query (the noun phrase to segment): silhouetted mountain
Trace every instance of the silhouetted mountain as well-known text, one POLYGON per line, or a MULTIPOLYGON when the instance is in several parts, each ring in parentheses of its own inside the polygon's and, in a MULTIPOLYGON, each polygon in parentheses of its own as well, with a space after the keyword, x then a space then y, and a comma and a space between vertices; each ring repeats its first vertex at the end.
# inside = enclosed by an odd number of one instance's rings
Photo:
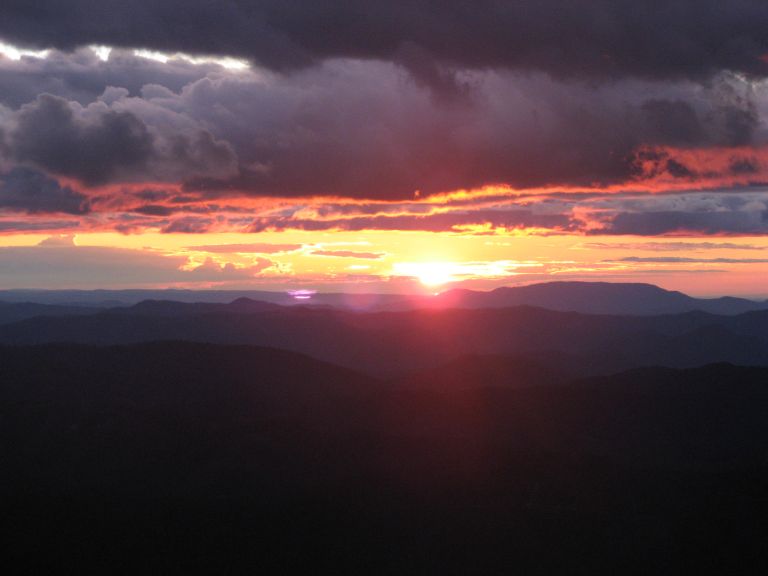
POLYGON ((534 365, 520 369, 530 386, 493 378, 493 370, 468 375, 461 383, 436 377, 418 388, 383 383, 294 353, 260 348, 165 343, 101 348, 78 346, 0 347, 0 438, 3 456, 0 484, 8 559, 22 559, 28 572, 48 571, 76 557, 79 567, 104 567, 114 574, 292 568, 339 573, 398 573, 435 570, 449 574, 483 573, 514 567, 529 573, 571 572, 578 558, 578 572, 667 573, 694 569, 725 570, 737 563, 763 566, 767 559, 765 482, 768 478, 768 368, 746 368, 722 364, 687 370, 648 368, 567 385, 537 386, 534 365))
POLYGON ((733 316, 719 316, 699 312, 657 316, 599 316, 531 308, 420 310, 401 312, 359 313, 330 309, 275 306, 242 301, 224 305, 209 304, 151 303, 79 317, 42 317, 0 326, 0 343, 17 344, 72 342, 91 344, 122 344, 163 340, 185 340, 199 342, 269 346, 303 353, 325 361, 382 376, 395 376, 421 369, 429 369, 467 355, 524 355, 557 352, 579 357, 582 364, 593 364, 591 375, 646 365, 690 367, 712 362, 727 361, 739 364, 768 365, 768 310, 733 316))
POLYGON ((94 308, 84 307, 40 304, 28 302, 9 303, 0 301, 0 324, 4 324, 41 316, 70 316, 90 314, 95 312, 94 308))
POLYGON ((488 307, 499 308, 523 305, 534 306, 560 311, 573 311, 587 314, 650 315, 668 314, 698 311, 729 315, 768 308, 768 303, 729 297, 706 299, 694 298, 677 291, 669 291, 650 284, 594 282, 551 282, 518 287, 503 287, 487 292, 463 290, 451 290, 434 297, 436 305, 447 307, 480 308, 488 307))
POLYGON ((244 290, 197 290, 175 289, 131 289, 113 290, 99 289, 97 290, 0 290, 0 301, 13 302, 31 302, 56 305, 70 305, 106 308, 130 306, 148 300, 171 301, 190 303, 228 303, 239 298, 247 298, 281 304, 290 304, 294 301, 290 294, 283 292, 244 290))
POLYGON ((84 305, 101 307, 130 306, 145 300, 173 301, 189 303, 226 303, 242 298, 286 306, 307 306, 330 307, 358 311, 402 311, 427 308, 502 308, 525 305, 560 311, 571 311, 589 314, 650 315, 703 311, 715 314, 733 315, 749 311, 768 309, 768 301, 759 302, 742 298, 725 297, 708 299, 694 298, 679 292, 666 290, 649 284, 593 282, 551 282, 518 287, 503 287, 490 291, 452 290, 431 296, 386 294, 318 293, 307 299, 297 299, 287 292, 254 291, 178 290, 142 290, 50 291, 16 290, 0 291, 0 300, 11 302, 25 301, 61 305, 84 305))
POLYGON ((30 302, 52 305, 81 306, 100 308, 127 307, 147 300, 192 303, 226 304, 241 298, 287 306, 328 306, 356 310, 373 310, 406 309, 422 306, 418 304, 422 297, 392 294, 312 293, 310 299, 297 299, 288 291, 229 290, 139 289, 109 290, 0 290, 0 300, 11 303, 30 302))
POLYGON ((243 297, 226 304, 208 303, 202 302, 186 303, 173 301, 147 300, 128 307, 110 309, 111 313, 118 314, 165 317, 188 316, 202 315, 215 313, 234 314, 248 314, 280 310, 280 305, 250 299, 243 297))

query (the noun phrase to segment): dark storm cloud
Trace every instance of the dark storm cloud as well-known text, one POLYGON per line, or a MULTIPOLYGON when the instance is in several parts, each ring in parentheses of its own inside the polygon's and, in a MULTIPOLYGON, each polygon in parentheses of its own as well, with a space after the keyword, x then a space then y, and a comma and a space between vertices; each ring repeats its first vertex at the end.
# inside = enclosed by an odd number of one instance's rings
MULTIPOLYGON (((687 182, 703 176, 732 176, 759 180, 762 165, 746 154, 734 155, 730 170, 710 175, 657 147, 670 146, 691 149, 765 143, 754 101, 762 96, 738 76, 722 74, 703 85, 683 81, 666 83, 632 80, 593 84, 554 80, 542 74, 440 69, 434 53, 407 43, 393 63, 336 59, 281 75, 257 69, 236 73, 172 62, 168 65, 127 55, 124 50, 104 63, 85 48, 68 56, 55 51, 50 70, 62 78, 55 82, 44 59, 29 58, 0 65, 0 83, 14 82, 28 74, 23 94, 50 89, 56 94, 38 96, 17 108, 0 109, 0 156, 90 184, 125 182, 181 183, 187 196, 203 199, 245 194, 259 196, 330 196, 402 200, 444 191, 501 183, 520 188, 542 186, 600 186, 665 175, 687 182), (169 68, 168 86, 160 85, 163 65, 169 68), (127 89, 119 80, 126 73, 127 89)), ((146 198, 157 216, 163 202, 146 198)))
POLYGON ((5 155, 19 163, 32 165, 57 175, 75 178, 87 186, 130 181, 175 181, 187 175, 204 174, 220 175, 230 173, 236 162, 234 152, 228 144, 217 140, 208 132, 187 118, 185 126, 170 124, 167 120, 152 118, 153 110, 146 110, 142 99, 134 99, 134 107, 125 106, 127 90, 111 87, 106 89, 101 99, 85 107, 56 95, 42 94, 5 119, 5 155))
MULTIPOLYGON (((117 224, 131 230, 148 220, 167 231, 204 231, 214 223, 209 219, 175 218, 180 212, 202 215, 237 211, 225 198, 244 196, 312 197, 326 196, 401 202, 397 205, 314 203, 315 214, 295 219, 282 213, 257 220, 254 229, 295 225, 320 230, 336 220, 343 229, 388 228, 452 230, 455 226, 484 224, 456 213, 428 216, 433 207, 419 202, 432 193, 500 184, 517 188, 562 187, 642 189, 647 180, 695 189, 706 178, 710 185, 754 184, 767 180, 768 161, 764 149, 768 136, 759 114, 766 111, 766 87, 737 74, 719 72, 716 56, 705 69, 696 64, 696 43, 721 32, 705 28, 715 4, 697 3, 695 23, 682 19, 684 2, 667 3, 653 12, 634 3, 558 3, 558 11, 520 3, 478 4, 466 18, 456 18, 457 5, 379 3, 365 6, 350 23, 368 22, 355 41, 342 38, 352 30, 334 24, 349 7, 288 2, 265 4, 264 15, 243 44, 240 26, 253 25, 251 5, 212 3, 204 27, 187 27, 184 38, 173 24, 164 36, 153 17, 167 15, 166 23, 191 22, 208 8, 192 1, 182 8, 166 2, 130 4, 90 3, 87 13, 71 2, 68 12, 46 2, 25 6, 5 2, 0 10, 0 39, 8 18, 16 23, 16 39, 48 31, 53 43, 66 48, 92 42, 251 55, 256 42, 265 49, 270 65, 302 64, 276 73, 257 68, 235 74, 215 66, 185 64, 180 58, 164 65, 118 49, 104 62, 84 47, 72 53, 55 51, 47 58, 0 62, 0 85, 10 85, 0 96, 0 171, 29 167, 91 186, 118 184, 90 194, 94 212, 131 212, 144 218, 117 224), (648 37, 634 37, 634 69, 618 67, 615 55, 626 49, 623 36, 609 43, 615 28, 626 34, 637 29, 667 40, 657 73, 639 65, 654 56, 645 50, 648 37), (461 46, 464 33, 481 20, 491 26, 507 22, 506 42, 523 42, 515 27, 530 24, 524 49, 491 55, 500 45, 492 32, 475 35, 473 45, 461 46), (597 39, 607 45, 594 67, 572 65, 565 74, 567 59, 586 57, 597 39), (559 22, 574 15, 573 29, 591 30, 579 44, 559 22), (434 40, 450 24, 458 46, 437 45, 434 40), (673 65, 677 40, 685 46, 686 66, 673 65), (409 23, 391 29, 397 41, 382 32, 406 12, 409 23), (552 36, 548 50, 537 36, 545 27, 552 36), (90 17, 99 21, 91 37, 84 31, 90 17), (721 157, 718 163, 697 153, 711 149, 721 157), (583 82, 586 77, 616 77, 610 82, 583 82), (45 24, 52 14, 61 16, 61 27, 45 24), (660 30, 644 30, 651 22, 664 24, 660 30), (371 56, 387 57, 390 61, 358 59, 371 56), (409 28, 423 33, 417 37, 405 33, 409 28), (220 21, 233 16, 231 29, 220 21), (109 30, 116 40, 98 37, 109 30)), ((538 208, 527 220, 505 223, 494 213, 487 224, 578 229, 567 209, 561 217, 538 208)), ((730 4, 721 3, 718 26, 738 16, 730 4)), ((482 208, 471 198, 443 204, 456 209, 464 201, 468 213, 482 208)), ((747 2, 743 9, 751 14, 750 26, 762 10, 747 2)), ((686 212, 648 205, 648 212, 686 212)), ((583 205, 586 194, 573 199, 583 205)))
POLYGON ((704 138, 704 129, 696 111, 690 103, 682 100, 672 100, 650 99, 643 103, 640 108, 642 122, 648 135, 657 143, 661 143, 676 146, 696 145, 701 143, 704 138))
POLYGON ((724 69, 759 75, 767 71, 761 56, 768 51, 768 5, 761 0, 669 0, 665 2, 639 2, 635 0, 540 0, 536 2, 505 2, 497 0, 429 0, 418 3, 404 0, 347 2, 343 0, 319 1, 278 0, 210 2, 206 0, 137 0, 131 3, 117 0, 59 2, 55 0, 5 0, 0 11, 0 36, 18 43, 42 47, 55 46, 68 49, 94 43, 190 52, 245 56, 273 68, 303 66, 328 57, 396 59, 404 46, 416 45, 442 65, 479 68, 502 67, 525 70, 539 70, 563 77, 637 77, 656 78, 703 77, 724 69))
POLYGON ((166 91, 178 92, 184 86, 207 75, 221 73, 222 69, 214 64, 194 64, 176 58, 164 63, 136 56, 130 52, 116 49, 111 51, 108 60, 103 61, 90 49, 81 49, 73 53, 51 52, 44 58, 24 58, 18 61, 0 59, 0 104, 16 108, 35 99, 40 93, 50 93, 79 103, 84 106, 98 98, 108 86, 121 86, 128 90, 128 94, 139 95, 145 86, 160 86, 166 91))
POLYGON ((471 99, 455 103, 434 102, 427 89, 404 80, 402 70, 390 65, 335 62, 267 84, 227 79, 212 81, 206 78, 186 88, 175 103, 191 114, 213 122, 237 150, 242 164, 238 178, 189 180, 184 187, 190 191, 220 193, 239 189, 259 194, 288 196, 337 195, 364 198, 412 199, 416 190, 424 194, 501 182, 519 187, 565 182, 584 185, 622 180, 628 175, 629 156, 638 139, 630 129, 616 129, 617 123, 625 118, 624 107, 587 88, 563 87, 542 78, 524 79, 479 75, 471 99))
POLYGON ((46 213, 63 213, 80 215, 90 212, 90 204, 86 197, 67 186, 62 186, 55 180, 37 171, 24 168, 17 168, 6 174, 0 174, 0 209, 23 212, 31 214, 46 213))
MULTIPOLYGON (((362 198, 403 199, 449 190, 502 183, 519 188, 559 185, 592 187, 669 174, 678 179, 694 179, 701 174, 659 146, 676 146, 692 149, 762 143, 765 136, 758 134, 759 120, 748 96, 749 87, 734 77, 720 77, 707 88, 684 83, 673 85, 624 82, 598 87, 556 82, 544 77, 479 72, 466 77, 471 88, 457 96, 435 100, 421 84, 407 81, 398 67, 385 64, 336 61, 266 83, 204 79, 186 87, 173 104, 219 128, 216 136, 225 137, 237 150, 242 163, 237 178, 190 178, 185 184, 186 191, 225 194, 232 189, 281 196, 338 195, 362 198), (740 122, 727 122, 726 118, 741 118, 740 122)), ((746 165, 739 157, 735 165, 743 176, 746 165)))
POLYGON ((19 161, 32 163, 53 173, 76 178, 89 185, 105 183, 131 171, 144 171, 153 153, 153 138, 144 123, 131 113, 104 110, 91 121, 78 118, 66 100, 52 95, 43 94, 33 102, 22 107, 18 115, 16 129, 11 137, 11 144, 14 155, 19 161))
POLYGON ((711 84, 708 91, 703 91, 698 95, 688 94, 687 99, 651 98, 643 102, 635 111, 631 120, 633 127, 640 135, 642 143, 648 145, 662 145, 687 148, 710 146, 730 147, 745 146, 753 143, 760 122, 750 90, 729 77, 721 76, 711 84))

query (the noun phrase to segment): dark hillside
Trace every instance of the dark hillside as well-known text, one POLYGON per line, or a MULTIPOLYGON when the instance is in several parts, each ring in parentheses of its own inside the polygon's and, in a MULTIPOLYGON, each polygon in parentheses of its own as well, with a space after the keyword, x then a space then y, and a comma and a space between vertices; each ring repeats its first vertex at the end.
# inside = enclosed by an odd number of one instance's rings
POLYGON ((384 383, 286 351, 183 343, 159 343, 103 348, 68 345, 0 348, 0 432, 4 461, 0 476, 9 559, 22 559, 31 572, 90 567, 113 573, 268 570, 332 570, 338 573, 428 571, 462 574, 503 566, 533 572, 607 571, 660 573, 708 567, 731 573, 746 562, 765 562, 768 465, 768 369, 718 364, 687 370, 650 368, 564 385, 537 381, 540 365, 518 366, 518 383, 507 381, 505 362, 449 379, 448 372, 432 371, 418 386, 384 383))

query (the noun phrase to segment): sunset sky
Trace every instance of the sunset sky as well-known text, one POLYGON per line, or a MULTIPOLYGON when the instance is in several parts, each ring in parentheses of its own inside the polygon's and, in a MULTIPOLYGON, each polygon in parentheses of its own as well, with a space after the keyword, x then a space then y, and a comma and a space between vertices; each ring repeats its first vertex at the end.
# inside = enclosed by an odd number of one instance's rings
POLYGON ((236 288, 376 292, 428 292, 458 286, 483 289, 556 279, 647 282, 697 295, 768 296, 768 3, 763 1, 675 0, 639 4, 631 0, 378 2, 221 1, 150 2, 8 1, 0 5, 0 288, 236 288))

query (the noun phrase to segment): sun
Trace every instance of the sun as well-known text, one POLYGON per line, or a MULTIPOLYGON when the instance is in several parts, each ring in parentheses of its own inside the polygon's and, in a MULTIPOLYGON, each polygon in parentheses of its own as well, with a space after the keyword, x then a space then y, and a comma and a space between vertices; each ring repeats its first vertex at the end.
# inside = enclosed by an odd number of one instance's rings
POLYGON ((437 287, 457 280, 456 273, 456 265, 448 262, 424 262, 422 263, 401 263, 395 264, 394 270, 397 275, 415 277, 423 285, 429 287, 437 287))
POLYGON ((450 264, 442 263, 428 263, 423 265, 421 270, 417 271, 416 276, 423 285, 433 287, 443 285, 456 280, 453 272, 453 268, 450 264))

